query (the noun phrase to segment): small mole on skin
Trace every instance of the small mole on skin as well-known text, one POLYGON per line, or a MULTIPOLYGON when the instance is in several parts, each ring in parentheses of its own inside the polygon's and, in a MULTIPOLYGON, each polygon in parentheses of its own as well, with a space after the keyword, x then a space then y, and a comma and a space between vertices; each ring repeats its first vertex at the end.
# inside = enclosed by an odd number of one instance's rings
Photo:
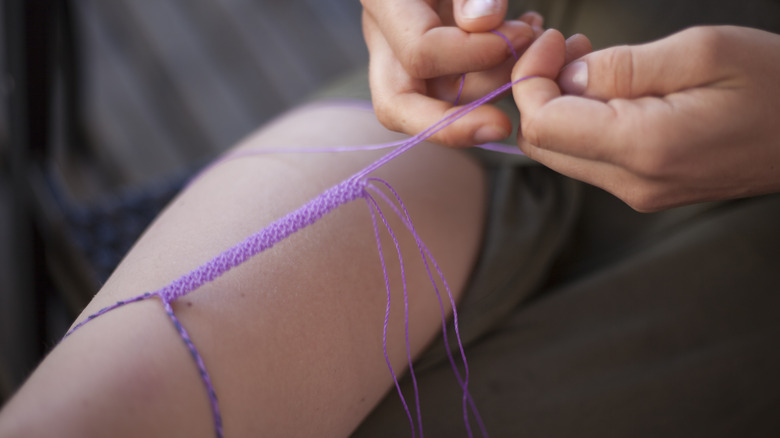
POLYGON ((193 305, 193 303, 189 301, 187 301, 186 304, 188 307, 192 307, 193 305))

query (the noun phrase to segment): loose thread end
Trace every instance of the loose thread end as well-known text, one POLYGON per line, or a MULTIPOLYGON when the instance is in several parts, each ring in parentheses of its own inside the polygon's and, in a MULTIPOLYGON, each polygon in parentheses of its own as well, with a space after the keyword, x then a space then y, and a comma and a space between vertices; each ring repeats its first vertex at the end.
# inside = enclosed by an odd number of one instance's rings
POLYGON ((92 314, 91 314, 85 319, 77 324, 64 335, 62 339, 66 339, 76 331, 91 321, 113 310, 126 305, 132 303, 144 300, 156 295, 154 292, 146 292, 142 294, 125 300, 121 300, 111 305, 107 306, 92 314))

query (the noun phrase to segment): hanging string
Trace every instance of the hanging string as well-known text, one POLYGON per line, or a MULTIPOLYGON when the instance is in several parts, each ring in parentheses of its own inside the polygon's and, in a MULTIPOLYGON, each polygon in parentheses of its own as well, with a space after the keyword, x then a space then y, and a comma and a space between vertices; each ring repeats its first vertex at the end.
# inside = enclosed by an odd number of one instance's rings
POLYGON ((407 228, 415 239, 423 261, 429 280, 432 285, 439 304, 442 321, 442 336, 446 353, 452 369, 463 392, 463 411, 464 423, 469 437, 473 436, 470 425, 467 404, 471 409, 476 419, 481 432, 484 437, 488 436, 486 428, 468 389, 468 385, 470 372, 461 338, 457 310, 452 292, 441 269, 433 256, 418 234, 412 223, 411 217, 400 196, 390 184, 379 178, 369 178, 369 182, 376 182, 385 186, 394 196, 396 203, 392 202, 386 195, 370 183, 367 188, 376 192, 391 207, 407 228), (431 270, 430 265, 434 267, 447 295, 452 312, 453 326, 457 348, 463 364, 465 377, 462 377, 455 360, 449 347, 446 313, 437 282, 431 270))
POLYGON ((386 305, 382 336, 382 342, 384 358, 400 400, 411 427, 414 436, 414 421, 407 403, 400 386, 400 382, 391 363, 388 352, 387 343, 387 335, 389 324, 391 305, 391 293, 390 282, 385 261, 377 220, 377 211, 376 201, 372 198, 368 197, 366 198, 371 217, 383 275, 385 281, 386 295, 386 305))
MULTIPOLYGON (((370 194, 366 193, 365 198, 369 203, 372 210, 372 216, 376 219, 377 214, 384 225, 394 244, 398 258, 403 292, 404 318, 404 329, 406 353, 410 376, 412 383, 415 405, 420 436, 422 438, 423 434, 421 409, 416 375, 413 368, 410 344, 408 301, 408 291, 403 258, 399 242, 388 221, 375 199, 370 194)), ((387 287, 387 297, 385 321, 383 329, 383 349, 388 366, 392 368, 390 364, 387 349, 387 335, 389 327, 390 296, 389 281, 387 274, 387 269, 383 265, 383 272, 385 276, 385 283, 387 287)), ((411 417, 408 407, 404 400, 404 406, 409 418, 412 434, 412 438, 415 438, 414 422, 411 417)), ((398 391, 401 398, 404 399, 400 389, 400 384, 393 372, 394 383, 398 391)), ((378 245, 379 250, 381 251, 381 245, 378 245)), ((380 240, 378 234, 376 239, 380 240)))
POLYGON ((162 300, 166 313, 176 329, 180 337, 185 344, 198 369, 199 374, 206 389, 212 411, 216 436, 221 438, 223 435, 223 426, 222 417, 216 393, 213 384, 202 357, 188 333, 175 314, 169 301, 162 300))

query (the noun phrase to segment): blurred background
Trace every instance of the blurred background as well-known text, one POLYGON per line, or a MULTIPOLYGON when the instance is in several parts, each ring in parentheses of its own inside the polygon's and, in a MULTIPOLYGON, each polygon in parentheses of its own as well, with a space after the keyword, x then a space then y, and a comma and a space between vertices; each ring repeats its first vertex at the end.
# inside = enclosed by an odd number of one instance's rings
POLYGON ((151 219, 197 169, 278 113, 302 101, 343 74, 368 62, 360 25, 359 0, 4 0, 0 9, 0 54, 2 106, 0 110, 0 405, 14 391, 49 348, 54 345, 151 219))

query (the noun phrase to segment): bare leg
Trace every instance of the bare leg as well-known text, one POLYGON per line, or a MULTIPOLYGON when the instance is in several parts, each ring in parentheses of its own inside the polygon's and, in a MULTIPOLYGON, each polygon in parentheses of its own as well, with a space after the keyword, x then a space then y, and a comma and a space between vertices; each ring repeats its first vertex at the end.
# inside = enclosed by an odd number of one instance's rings
MULTIPOLYGON (((219 397, 227 436, 344 436, 350 433, 393 385, 382 352, 381 335, 385 309, 385 289, 368 209, 361 200, 337 209, 318 223, 173 304, 175 309, 203 356, 219 397)), ((59 344, 0 415, 0 436, 187 436, 213 436, 212 415, 196 368, 156 298, 122 307, 93 321, 59 344)), ((85 311, 81 318, 110 303, 162 287, 381 156, 384 152, 271 155, 229 161, 216 166, 176 199, 141 239, 85 311)), ((437 258, 456 294, 460 293, 474 261, 481 234, 485 185, 480 167, 460 152, 423 144, 376 173, 392 183, 404 199, 421 235, 437 258)), ((243 143, 242 148, 382 143, 397 138, 379 126, 372 114, 357 109, 310 107, 285 115, 243 143)), ((411 349, 414 355, 420 353, 441 328, 439 305, 429 284, 415 244, 398 220, 391 220, 405 254, 410 296, 411 349)), ((400 277, 391 240, 383 238, 394 293, 389 336, 389 356, 397 372, 406 369, 400 277)))

